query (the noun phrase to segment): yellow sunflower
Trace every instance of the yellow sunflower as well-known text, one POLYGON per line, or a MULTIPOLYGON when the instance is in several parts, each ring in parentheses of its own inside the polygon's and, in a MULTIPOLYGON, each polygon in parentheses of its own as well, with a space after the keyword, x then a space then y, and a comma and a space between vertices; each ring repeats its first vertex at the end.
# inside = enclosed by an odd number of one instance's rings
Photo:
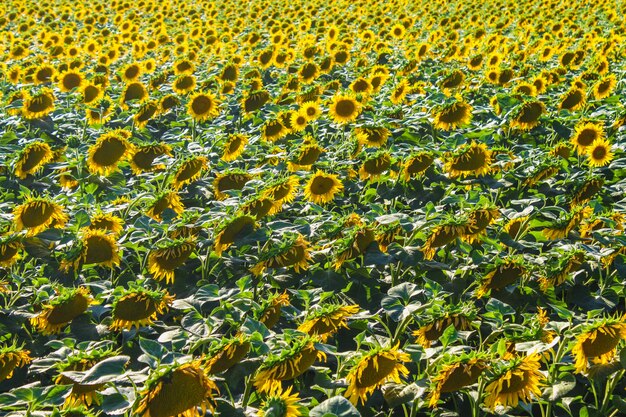
POLYGON ((325 204, 333 200, 337 194, 343 191, 344 187, 340 179, 334 174, 328 174, 318 170, 315 174, 310 177, 305 187, 304 194, 308 200, 316 204, 325 204))
POLYGON ((244 134, 231 134, 225 142, 223 151, 222 160, 228 162, 232 161, 238 158, 243 152, 249 140, 248 136, 244 134))
POLYGON ((15 175, 21 179, 25 179, 28 175, 32 175, 43 168, 43 166, 53 159, 54 155, 49 145, 45 142, 38 141, 27 144, 20 153, 19 157, 15 164, 15 175))
MULTIPOLYGON (((20 257, 20 250, 23 249, 23 244, 19 241, 17 236, 6 236, 4 237, 0 237, 0 267, 7 268, 12 266, 20 257)), ((4 292, 1 289, 0 292, 4 292)))
POLYGON ((454 393, 468 386, 475 384, 483 373, 488 368, 487 359, 478 355, 461 355, 460 357, 445 361, 438 371, 436 375, 431 381, 435 386, 430 395, 429 406, 436 407, 442 393, 454 393))
POLYGON ((351 94, 338 94, 333 97, 329 110, 330 116, 333 121, 339 124, 346 124, 354 121, 359 115, 361 111, 361 105, 351 94))
POLYGON ((610 95, 614 89, 617 83, 617 79, 616 79, 615 75, 610 75, 601 79, 594 85, 593 90, 594 97, 598 100, 604 99, 610 95))
MULTIPOLYGON (((74 260, 73 264, 75 268, 82 263, 87 265, 94 264, 100 265, 104 267, 112 268, 119 265, 121 261, 121 249, 113 234, 109 234, 107 230, 99 229, 86 229, 83 234, 80 240, 81 248, 78 258, 74 260)), ((66 261, 64 268, 66 270, 69 266, 66 261)))
POLYGON ((207 168, 208 164, 208 159, 203 156, 198 156, 187 160, 181 164, 175 173, 172 187, 175 189, 179 189, 185 185, 190 183, 199 178, 203 170, 207 168))
POLYGON ((583 90, 578 88, 573 88, 564 94, 561 100, 559 107, 560 110, 566 110, 573 111, 577 110, 582 107, 585 103, 586 98, 583 90))
POLYGON ((15 369, 22 367, 31 362, 30 351, 18 347, 14 344, 13 344, 0 347, 0 382, 11 378, 15 369))
POLYGON ((162 314, 167 311, 174 300, 174 297, 169 295, 166 290, 160 291, 152 291, 136 285, 127 290, 124 290, 116 296, 112 306, 112 321, 110 325, 111 330, 117 331, 125 329, 139 328, 143 326, 149 326, 162 314))
POLYGON ((381 151, 383 152, 378 152, 369 157, 364 161, 359 169, 359 175, 361 180, 370 179, 376 179, 381 177, 391 166, 391 154, 387 151, 381 151))
POLYGON ((184 241, 168 241, 165 246, 151 250, 148 258, 149 272, 154 275, 154 279, 159 281, 165 279, 167 284, 174 283, 175 269, 183 265, 193 252, 196 246, 193 242, 186 240, 184 241))
POLYGON ((167 209, 169 209, 175 212, 177 216, 183 213, 185 208, 181 201, 180 197, 176 191, 166 191, 157 196, 153 202, 148 207, 146 211, 146 215, 157 221, 161 221, 163 212, 167 209))
POLYGON ((321 154, 326 151, 315 142, 306 142, 295 152, 295 156, 288 163, 288 170, 292 171, 305 170, 310 170, 313 164, 318 160, 321 154))
POLYGON ((454 102, 446 105, 440 108, 434 115, 434 124, 435 128, 443 130, 451 130, 469 124, 472 118, 472 106, 465 102, 459 99, 454 102))
POLYGON ((500 216, 499 210, 496 206, 488 207, 477 208, 472 210, 468 215, 468 220, 462 231, 461 237, 469 243, 479 242, 486 232, 486 228, 497 220, 500 216))
POLYGON ((268 197, 259 196, 251 199, 241 206, 241 210, 246 214, 250 215, 254 217, 258 220, 268 215, 272 215, 278 212, 282 209, 282 206, 276 203, 272 198, 268 197))
POLYGON ((213 94, 206 92, 195 92, 189 99, 187 106, 187 112, 193 119, 200 122, 216 117, 219 113, 219 103, 213 95, 213 94))
POLYGON ((433 154, 427 151, 423 151, 412 155, 403 163, 402 168, 402 177, 405 181, 409 181, 413 177, 423 174, 432 164, 435 158, 433 154))
POLYGON ((438 249, 452 242, 460 236, 463 230, 462 226, 453 221, 448 221, 434 227, 421 249, 424 255, 424 259, 429 260, 434 257, 438 249))
POLYGON ((354 405, 358 402, 365 403, 369 395, 384 384, 390 381, 397 383, 401 383, 400 377, 408 375, 409 371, 402 363, 410 361, 410 355, 399 351, 398 345, 387 347, 378 347, 370 351, 362 356, 349 372, 346 378, 348 388, 344 394, 354 405))
POLYGON ((53 91, 47 87, 40 90, 40 91, 33 95, 26 95, 23 100, 24 102, 22 110, 24 117, 28 119, 39 119, 45 117, 53 111, 55 106, 55 97, 53 91))
POLYGON ((94 144, 89 147, 88 154, 87 165, 90 171, 95 174, 107 176, 117 169, 118 163, 123 160, 132 153, 133 145, 128 141, 131 136, 130 132, 126 130, 118 129, 100 135, 94 144))
POLYGON ((290 305, 289 297, 287 293, 285 293, 270 296, 268 300, 264 304, 259 312, 258 317, 259 322, 263 323, 269 330, 277 323, 280 318, 282 312, 282 308, 290 305))
POLYGON ((215 245, 214 249, 217 255, 221 256, 222 252, 228 249, 235 242, 237 238, 247 233, 252 229, 257 227, 255 219, 253 217, 246 215, 239 215, 223 223, 216 235, 214 245, 215 245))
POLYGON ((240 334, 237 336, 223 341, 208 354, 205 364, 205 370, 207 374, 212 375, 224 372, 242 360, 251 348, 251 344, 249 338, 244 335, 240 334))
POLYGON ((297 273, 308 269, 308 264, 311 259, 310 251, 311 251, 309 242, 305 240, 303 236, 298 234, 287 237, 283 237, 281 243, 273 248, 266 254, 262 255, 259 262, 250 270, 256 275, 260 275, 266 268, 291 268, 297 273))
POLYGON ((58 333, 71 321, 85 312, 90 304, 95 303, 92 298, 88 289, 84 287, 70 289, 61 289, 59 295, 50 301, 49 304, 44 305, 40 313, 30 319, 31 324, 37 328, 42 334, 46 335, 58 333))
POLYGON ((318 360, 322 361, 326 359, 326 355, 322 351, 318 351, 315 346, 315 339, 308 336, 305 336, 292 341, 290 345, 281 351, 280 355, 270 354, 260 366, 254 379, 254 384, 258 391, 263 393, 267 392, 271 394, 281 389, 281 381, 285 381, 293 379, 301 375, 306 371, 318 360))
POLYGON ((359 312, 360 308, 358 305, 338 305, 330 304, 316 310, 307 316, 304 322, 298 326, 297 330, 312 336, 318 336, 323 343, 330 337, 334 335, 340 328, 348 328, 347 323, 347 318, 359 312))
POLYGON ((90 225, 86 227, 91 230, 99 229, 100 230, 104 230, 110 232, 115 235, 120 235, 124 228, 124 221, 120 218, 114 215, 107 213, 98 213, 90 218, 90 225))
POLYGON ((515 257, 511 257, 503 260, 497 260, 494 268, 492 269, 480 280, 479 287, 476 292, 476 297, 481 298, 487 294, 492 290, 498 290, 514 283, 525 276, 527 271, 521 259, 515 257))
POLYGON ((58 86, 61 92, 69 92, 75 89, 80 90, 84 83, 85 79, 83 75, 80 71, 74 70, 68 70, 58 75, 58 86))
POLYGON ((485 404, 489 409, 494 410, 498 405, 516 407, 519 401, 529 402, 532 395, 541 396, 540 386, 542 385, 545 378, 539 370, 541 366, 540 360, 542 356, 539 353, 521 358, 514 358, 498 373, 486 387, 485 391, 487 394, 485 400, 485 404))
POLYGON ((472 142, 473 143, 462 145, 455 153, 446 155, 445 169, 451 177, 464 177, 472 174, 476 176, 480 176, 488 174, 491 170, 492 154, 485 144, 472 142))
POLYGON ((67 215, 63 212, 64 208, 60 205, 46 198, 29 198, 26 202, 16 207, 13 212, 16 231, 27 229, 27 236, 33 236, 51 227, 57 227, 62 228, 69 219, 67 215))
POLYGON ((456 313, 444 313, 439 317, 434 319, 423 325, 417 330, 412 333, 416 338, 416 342, 425 348, 429 348, 433 342, 437 341, 443 334, 446 329, 452 324, 456 330, 461 331, 470 330, 472 327, 470 318, 462 313, 456 313))
POLYGON ((292 387, 290 387, 284 391, 280 389, 269 395, 263 402, 257 414, 257 417, 298 417, 303 416, 302 408, 299 404, 300 399, 297 394, 291 395, 292 387))
POLYGON ((158 158, 165 156, 172 156, 171 146, 166 144, 153 144, 149 145, 146 145, 133 148, 132 155, 130 158, 131 169, 137 174, 144 172, 150 172, 165 168, 165 165, 161 164, 156 164, 152 163, 158 158))
POLYGON ((262 196, 272 198, 277 204, 290 203, 295 199, 296 191, 299 184, 299 179, 297 176, 293 175, 275 182, 271 184, 262 192, 262 196))
POLYGON ((253 177, 245 171, 234 170, 224 173, 218 173, 213 183, 214 192, 216 200, 224 200, 230 196, 225 191, 237 190, 241 190, 249 180, 250 181, 253 177))
POLYGON ((133 119, 134 124, 136 128, 140 129, 146 126, 149 121, 154 117, 159 115, 159 105, 157 101, 152 100, 148 100, 143 102, 139 107, 139 108, 133 119))
POLYGON ((515 115, 510 122, 510 126, 513 128, 517 128, 521 130, 529 130, 539 125, 539 120, 546 110, 545 105, 539 101, 528 101, 521 105, 515 115))
POLYGON ((581 154, 586 154, 588 149, 595 141, 604 139, 604 129, 602 125, 598 123, 586 122, 582 122, 577 125, 573 134, 570 139, 570 141, 575 148, 576 151, 581 154))
POLYGON ((586 151, 588 158, 588 164, 592 167, 601 167, 606 165, 610 163, 613 158, 613 153, 611 150, 611 145, 609 141, 602 138, 597 138, 587 149, 586 147, 586 151))
POLYGON ((201 417, 207 414, 207 409, 212 411, 215 406, 214 394, 219 393, 217 386, 205 373, 200 367, 199 360, 185 364, 170 366, 163 372, 155 371, 148 380, 145 388, 140 394, 139 403, 133 414, 139 417, 201 417))
POLYGON ((610 362, 615 356, 619 342, 626 339, 626 314, 620 317, 601 319, 596 323, 586 327, 586 329, 577 336, 576 343, 572 349, 572 354, 575 360, 575 366, 576 372, 583 373, 588 369, 588 362, 590 361, 594 364, 605 364, 610 362))

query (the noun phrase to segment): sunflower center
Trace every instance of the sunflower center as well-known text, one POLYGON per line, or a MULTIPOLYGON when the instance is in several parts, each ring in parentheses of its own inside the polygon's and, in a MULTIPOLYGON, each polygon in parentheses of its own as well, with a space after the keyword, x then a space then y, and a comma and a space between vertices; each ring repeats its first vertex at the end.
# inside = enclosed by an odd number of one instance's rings
POLYGON ((342 117, 351 117, 356 111, 356 107, 355 103, 351 100, 342 99, 338 101, 335 107, 335 110, 338 115, 342 117))
POLYGON ((194 98, 191 107, 194 113, 199 115, 203 115, 207 113, 211 110, 213 106, 213 102, 210 97, 205 95, 201 95, 194 98))
POLYGON ((281 365, 286 369, 275 379, 282 380, 289 380, 298 377, 311 367, 317 358, 318 353, 313 346, 303 348, 301 352, 281 365))
POLYGON ((300 155, 297 161, 298 165, 311 165, 316 162, 321 154, 321 150, 317 147, 311 147, 304 150, 300 155))
POLYGON ((254 221, 250 218, 246 217, 240 217, 227 226, 220 234, 220 244, 230 244, 234 243, 237 237, 244 234, 248 230, 252 227, 254 221))
POLYGON ((492 276, 489 284, 487 288, 494 289, 500 289, 505 287, 513 283, 522 276, 523 272, 524 272, 523 268, 517 265, 509 265, 498 268, 492 276))
POLYGON ((11 259, 17 254, 18 250, 18 246, 11 244, 4 244, 0 245, 0 263, 11 259))
POLYGON ((482 148, 478 147, 471 147, 469 150, 453 160, 452 167, 453 169, 459 171, 475 171, 481 169, 487 165, 487 154, 482 148))
POLYGON ((265 126, 264 132, 266 137, 270 137, 271 138, 279 135, 282 131, 284 126, 278 121, 274 121, 269 123, 265 126))
POLYGON ((139 83, 133 83, 127 86, 124 96, 124 102, 132 100, 140 100, 144 98, 146 94, 144 87, 139 83))
POLYGON ((252 94, 245 99, 244 104, 244 110, 247 112, 251 112, 259 109, 268 101, 270 97, 268 93, 264 91, 260 91, 262 92, 257 92, 252 94))
POLYGON ((148 318, 156 312, 158 303, 146 296, 131 294, 130 296, 120 299, 115 305, 113 313, 114 318, 117 319, 131 322, 140 321, 148 318))
POLYGON ((194 159, 196 160, 191 160, 187 162, 177 174, 176 179, 177 182, 182 182, 187 180, 195 176, 200 171, 203 166, 203 161, 198 159, 194 159))
POLYGON ((607 153, 606 147, 602 146, 595 146, 592 152, 592 155, 593 159, 598 160, 602 160, 606 157, 607 153))
POLYGON ((53 104, 52 97, 47 94, 43 94, 33 98, 30 102, 27 108, 28 112, 37 113, 45 111, 52 107, 53 104))
POLYGON ((581 346, 586 357, 597 357, 612 351, 618 344, 620 340, 619 334, 614 333, 613 329, 609 330, 613 333, 603 332, 602 333, 601 328, 596 331, 596 336, 594 340, 588 339, 581 346))
MULTIPOLYGON (((518 116, 518 121, 524 123, 532 123, 537 121, 541 115, 543 110, 540 103, 528 103, 523 106, 519 115, 518 116)), ((530 95, 530 92, 525 92, 525 94, 530 95)))
POLYGON ((97 165, 105 167, 116 164, 126 152, 126 146, 119 138, 107 138, 98 146, 93 155, 93 160, 97 165))
POLYGON ((179 368, 173 371, 170 379, 161 381, 156 389, 156 393, 149 398, 148 402, 148 409, 151 417, 172 417, 181 414, 202 404, 209 393, 206 384, 206 378, 199 369, 189 367, 185 368, 179 368))
POLYGON ((239 137, 234 137, 230 142, 228 146, 228 149, 229 153, 233 153, 237 151, 241 145, 242 141, 243 140, 239 137))
POLYGON ((86 264, 109 262, 113 257, 115 248, 107 238, 103 236, 96 235, 88 238, 86 242, 87 250, 84 259, 86 264))
POLYGON ((81 76, 79 74, 69 73, 71 74, 66 74, 63 78, 63 85, 66 89, 71 90, 79 86, 82 80, 81 76))
POLYGON ((575 90, 566 96, 566 97, 562 102, 561 107, 565 109, 571 110, 579 104, 580 104, 583 98, 582 93, 580 90, 575 90))
POLYGON ((48 154, 47 149, 41 146, 33 146, 29 151, 27 155, 22 164, 22 171, 28 172, 36 168, 43 159, 48 154))
POLYGON ((323 195, 331 191, 334 187, 335 183, 332 178, 325 177, 321 176, 316 176, 313 180, 310 187, 310 192, 315 195, 323 195))
POLYGON ((246 341, 238 344, 237 343, 233 343, 225 347, 221 352, 217 353, 215 357, 211 359, 209 369, 206 371, 211 374, 217 374, 225 371, 241 361, 248 352, 250 348, 250 343, 246 341))
POLYGON ((502 385, 501 394, 509 394, 518 392, 527 388, 528 383, 530 375, 527 371, 519 371, 515 372, 511 371, 511 375, 510 379, 503 381, 502 385))
POLYGON ((374 175, 380 174, 389 168, 391 162, 389 157, 382 157, 380 158, 376 158, 365 161, 363 167, 365 171, 369 174, 374 175))
POLYGON ((445 245, 449 243, 458 237, 456 229, 452 227, 444 227, 435 231, 432 237, 432 241, 430 246, 435 247, 440 247, 445 245))
POLYGON ((155 159, 160 156, 165 155, 162 149, 158 147, 148 147, 150 148, 143 149, 137 152, 133 156, 133 161, 140 169, 145 170, 149 170, 153 168, 152 164, 155 159))
POLYGON ((97 86, 91 85, 90 85, 85 88, 83 93, 84 95, 84 102, 88 104, 95 100, 99 95, 100 94, 100 90, 97 86))
POLYGON ((289 249, 280 259, 277 263, 281 266, 286 267, 294 265, 300 262, 305 259, 306 252, 303 246, 297 245, 299 246, 294 246, 289 249))
POLYGON ((173 248, 168 248, 161 251, 155 258, 160 268, 167 270, 173 270, 182 265, 188 259, 191 254, 193 250, 193 245, 183 245, 182 246, 173 248))
POLYGON ((415 174, 420 173, 426 170, 432 163, 434 159, 428 155, 422 155, 424 156, 419 156, 412 158, 412 159, 407 166, 407 171, 411 174, 415 174))
POLYGON ((357 388, 364 388, 377 385, 393 372, 398 363, 395 359, 391 359, 380 355, 375 356, 375 357, 367 359, 367 363, 358 378, 356 378, 355 384, 357 388))
POLYGON ((89 304, 89 300, 84 296, 80 294, 76 294, 75 296, 61 304, 54 306, 47 317, 47 322, 52 325, 56 325, 66 323, 71 321, 78 316, 85 312, 89 304))
POLYGON ((176 81, 176 86, 178 89, 185 90, 193 87, 194 83, 194 80, 192 76, 183 76, 176 81))
POLYGON ((447 393, 455 392, 469 385, 475 384, 485 368, 481 363, 474 363, 476 364, 468 365, 458 364, 450 373, 441 386, 440 392, 447 393))
POLYGON ((21 215, 21 220, 25 227, 32 228, 46 224, 54 213, 56 211, 52 205, 45 202, 38 202, 33 204, 29 204, 23 211, 21 215))
POLYGON ((16 366, 17 366, 18 360, 17 356, 11 356, 8 358, 0 358, 0 381, 3 381, 8 375, 12 373, 16 366))
POLYGON ((587 128, 582 130, 581 131, 578 135, 576 140, 578 144, 584 147, 590 146, 598 137, 598 133, 595 129, 591 129, 587 128))

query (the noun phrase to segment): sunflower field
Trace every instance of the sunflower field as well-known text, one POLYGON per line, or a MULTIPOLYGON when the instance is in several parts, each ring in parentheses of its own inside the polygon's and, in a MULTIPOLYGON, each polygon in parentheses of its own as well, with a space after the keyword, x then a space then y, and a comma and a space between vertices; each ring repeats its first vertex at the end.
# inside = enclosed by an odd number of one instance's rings
POLYGON ((459 416, 611 417, 626 416, 626 2, 620 0, 431 0, 226 0, 2 0, 0 8, 0 416, 59 417, 378 417, 459 416))

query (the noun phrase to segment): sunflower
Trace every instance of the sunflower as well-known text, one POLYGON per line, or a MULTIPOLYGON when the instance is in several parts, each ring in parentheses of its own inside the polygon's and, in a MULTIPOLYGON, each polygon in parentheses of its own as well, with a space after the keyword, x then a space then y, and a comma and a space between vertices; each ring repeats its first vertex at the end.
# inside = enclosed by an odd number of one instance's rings
POLYGON ((548 239, 552 240, 565 238, 572 230, 580 224, 583 219, 589 217, 592 213, 592 208, 584 205, 578 205, 572 207, 569 212, 564 215, 550 224, 542 230, 543 235, 548 239))
POLYGON ((210 92, 195 92, 189 99, 187 106, 187 112, 193 119, 200 122, 216 117, 219 113, 219 104, 215 97, 210 92))
POLYGON ((165 280, 167 284, 174 282, 175 273, 175 269, 183 265, 193 252, 196 246, 194 242, 187 240, 177 241, 167 241, 166 244, 151 250, 148 258, 149 272, 153 275, 155 280, 165 280))
POLYGON ((442 107, 434 114, 434 124, 435 128, 443 130, 450 130, 455 129, 461 126, 469 124, 472 118, 472 106, 458 98, 457 100, 442 107))
POLYGON ((357 225, 344 236, 339 243, 332 244, 336 247, 335 260, 335 269, 339 270, 346 261, 352 260, 360 256, 366 252, 370 245, 374 243, 378 244, 376 238, 375 232, 370 228, 365 225, 357 225))
POLYGON ((297 330, 312 336, 318 336, 323 343, 330 337, 334 335, 340 328, 348 328, 347 323, 347 318, 359 312, 360 308, 358 305, 351 305, 329 304, 317 309, 307 316, 304 322, 298 326, 297 330))
POLYGON ((524 181, 524 185, 528 186, 533 187, 537 184, 554 176, 559 173, 561 168, 560 164, 556 161, 552 160, 548 160, 541 163, 528 178, 524 181))
POLYGON ((110 174, 117 169, 118 163, 123 160, 133 152, 133 146, 128 140, 132 134, 126 130, 118 129, 100 135, 94 144, 89 147, 88 154, 87 165, 90 171, 95 174, 106 176, 110 174))
POLYGON ((479 287, 476 291, 476 298, 482 298, 492 290, 499 290, 518 281, 520 279, 526 275, 527 270, 522 260, 518 257, 509 257, 502 259, 497 259, 494 267, 480 280, 479 287))
POLYGON ((626 339, 626 315, 619 317, 602 319, 593 324, 585 326, 585 329, 577 337, 576 345, 572 349, 572 354, 575 360, 575 366, 576 372, 583 373, 588 369, 588 362, 590 361, 595 364, 605 364, 610 362, 615 356, 617 346, 621 340, 626 339))
POLYGON ((427 151, 422 151, 411 155, 405 161, 402 166, 402 178, 408 182, 411 178, 424 173, 432 164, 435 158, 431 152, 427 151))
POLYGON ((472 143, 463 145, 454 153, 446 155, 445 169, 452 178, 460 177, 464 177, 472 174, 476 176, 480 176, 488 174, 491 170, 492 157, 492 153, 485 144, 472 142, 472 143))
POLYGON ((601 190, 604 184, 604 179, 599 177, 592 177, 585 181, 582 185, 578 187, 571 200, 571 205, 574 206, 586 203, 597 193, 601 190))
POLYGON ((309 122, 317 119, 320 117, 321 113, 319 105, 316 101, 306 101, 300 105, 300 110, 304 113, 307 118, 309 122))
POLYGON ((55 384, 62 385, 72 385, 72 389, 65 401, 64 408, 76 407, 82 405, 90 407, 94 404, 99 405, 101 402, 98 393, 106 384, 82 384, 61 373, 66 372, 85 372, 91 369, 104 359, 113 355, 113 351, 109 349, 95 349, 89 352, 80 352, 68 357, 66 361, 57 364, 57 369, 60 373, 55 379, 55 384))
POLYGON ((140 106, 137 112, 133 118, 134 124, 136 128, 140 129, 146 126, 151 119, 159 114, 159 105, 157 101, 152 100, 148 100, 143 102, 140 106))
POLYGON ((262 140, 266 142, 274 142, 283 137, 289 133, 289 129, 278 119, 269 119, 263 124, 261 128, 262 134, 262 140))
POLYGON ((461 238, 471 244, 475 242, 479 242, 484 235, 487 227, 495 222, 500 216, 499 209, 494 206, 486 206, 488 207, 477 208, 473 209, 467 216, 468 220, 461 233, 461 238))
POLYGON ((208 409, 212 411, 215 407, 214 394, 219 392, 217 386, 205 373, 200 367, 200 361, 195 361, 186 364, 169 366, 164 369, 158 369, 150 376, 144 390, 140 394, 139 402, 133 414, 139 417, 200 417, 206 415, 208 409))
POLYGON ((132 154, 130 158, 131 169, 137 174, 144 172, 151 172, 157 170, 164 169, 166 165, 160 164, 153 164, 155 159, 165 156, 172 156, 172 150, 170 145, 164 144, 151 144, 137 147, 133 147, 132 154))
POLYGON ((503 228, 506 233, 514 240, 520 237, 525 231, 527 229, 529 218, 528 216, 520 216, 511 219, 505 224, 503 228))
POLYGON ((316 204, 325 204, 331 201, 335 198, 336 194, 343 191, 344 187, 341 181, 335 174, 328 174, 318 170, 315 174, 310 177, 305 187, 304 193, 306 198, 310 201, 316 204))
POLYGON ((166 209, 172 210, 177 216, 183 213, 185 208, 181 201, 180 197, 176 191, 165 191, 156 196, 154 200, 147 208, 146 215, 157 221, 162 221, 162 215, 166 209))
POLYGON ((30 119, 39 119, 45 117, 53 111, 55 106, 55 97, 53 91, 47 87, 40 90, 40 91, 33 95, 26 95, 24 98, 24 103, 22 111, 25 118, 30 119))
POLYGON ((24 349, 19 347, 15 344, 0 346, 0 382, 11 378, 15 369, 25 366, 31 362, 30 351, 24 349))
POLYGON ((391 154, 387 151, 380 151, 368 157, 362 164, 359 170, 359 175, 361 180, 370 179, 376 179, 382 176, 384 172, 390 168, 391 164, 391 154))
POLYGON ((256 221, 253 217, 246 215, 239 215, 225 221, 216 231, 216 235, 214 244, 215 246, 214 251, 219 256, 235 242, 237 238, 244 236, 257 227, 256 221))
POLYGON ((578 88, 574 88, 565 93, 561 100, 559 107, 560 110, 566 109, 564 110, 574 111, 578 109, 584 105, 585 101, 585 95, 584 91, 578 88))
POLYGON ((360 144, 364 146, 375 147, 380 147, 386 144, 389 136, 390 132, 387 128, 381 127, 366 127, 362 128, 355 128, 355 134, 360 144))
POLYGON ((271 295, 264 303, 259 311, 258 316, 258 321, 262 323, 270 330, 278 321, 280 317, 282 312, 282 308, 290 305, 289 297, 286 292, 281 294, 275 295, 271 295))
POLYGON ((196 86, 196 79, 193 75, 187 74, 181 74, 176 78, 172 84, 172 89, 176 94, 182 95, 190 92, 194 90, 196 86))
POLYGON ((564 141, 556 144, 550 151, 550 155, 553 156, 558 156, 566 160, 571 156, 571 148, 569 143, 564 141))
POLYGON ((573 135, 571 136, 570 141, 578 153, 582 154, 586 154, 588 149, 595 141, 604 139, 604 129, 601 124, 588 122, 580 122, 576 127, 573 135))
POLYGON ((117 331, 125 329, 139 328, 143 326, 150 326, 158 317, 169 309, 174 299, 166 290, 156 291, 149 290, 142 286, 136 285, 131 285, 129 289, 123 289, 116 294, 112 307, 112 321, 110 325, 111 330, 117 331))
POLYGON ((276 203, 272 198, 263 196, 257 196, 249 200, 241 206, 242 212, 249 215, 254 217, 258 220, 266 216, 275 214, 281 210, 282 206, 276 203))
POLYGON ((107 231, 115 235, 121 234, 124 228, 124 221, 120 218, 114 215, 102 213, 98 213, 90 218, 90 225, 86 228, 92 230, 98 229, 107 231))
POLYGON ((450 243, 459 237, 460 237, 464 229, 464 225, 460 224, 458 219, 449 219, 434 227, 421 249, 424 255, 424 259, 429 260, 434 257, 438 249, 450 243))
POLYGON ((617 83, 617 79, 616 79, 615 75, 610 75, 601 79, 595 84, 593 88, 593 92, 595 99, 600 100, 610 96, 615 87, 617 83))
POLYGON ((299 404, 300 399, 297 394, 291 395, 292 387, 290 387, 284 391, 280 389, 269 395, 263 402, 257 414, 257 417, 299 417, 304 415, 302 408, 299 404))
POLYGON ((297 188, 299 184, 299 177, 293 175, 286 178, 277 180, 266 187, 262 193, 262 196, 272 198, 277 204, 281 205, 284 203, 291 203, 295 198, 297 192, 297 188))
POLYGON ((0 267, 7 268, 11 267, 15 262, 20 259, 20 250, 23 249, 23 244, 19 241, 17 236, 0 236, 0 267))
POLYGON ((316 339, 309 336, 304 336, 297 339, 292 340, 289 346, 282 350, 279 355, 271 353, 260 366, 254 379, 254 384, 259 392, 272 394, 281 389, 281 381, 285 381, 293 379, 301 375, 305 372, 318 360, 322 361, 326 359, 326 354, 316 349, 315 345, 316 339))
POLYGON ((352 122, 357 118, 361 111, 361 104, 355 99, 353 95, 346 93, 337 94, 333 97, 332 102, 329 108, 331 119, 338 124, 344 124, 352 122))
POLYGON ((120 105, 122 109, 127 110, 129 102, 134 101, 141 102, 148 98, 148 93, 145 86, 140 82, 132 82, 127 84, 124 89, 120 95, 120 105))
POLYGON ((67 215, 63 212, 64 208, 60 205, 46 198, 29 198, 26 202, 16 207, 13 212, 14 217, 14 221, 17 231, 27 229, 27 236, 33 236, 51 227, 57 227, 62 228, 69 219, 67 215))
POLYGON ((105 123, 111 119, 113 115, 114 110, 114 105, 112 100, 108 96, 98 100, 92 105, 86 109, 86 118, 89 125, 101 125, 105 123))
POLYGON ((203 156, 197 156, 199 157, 194 157, 187 160, 181 164, 174 175, 174 178, 172 186, 174 189, 178 189, 200 177, 202 170, 206 169, 209 160, 203 156))
POLYGON ((307 115, 301 110, 293 113, 290 119, 290 126, 293 132, 300 132, 304 131, 307 126, 309 121, 307 115))
POLYGON ((546 110, 545 106, 542 102, 535 100, 537 101, 528 101, 520 105, 510 122, 510 126, 513 128, 517 128, 521 130, 529 130, 539 125, 539 119, 546 110))
POLYGON ((69 92, 75 89, 80 90, 84 83, 85 79, 83 75, 80 71, 74 70, 68 70, 58 75, 58 86, 61 92, 69 92))
POLYGON ((217 200, 224 200, 229 196, 225 191, 238 190, 242 190, 245 184, 253 178, 252 175, 240 170, 233 170, 225 173, 218 173, 213 183, 214 195, 217 200))
POLYGON ((310 170, 313 164, 318 160, 321 154, 326 151, 315 142, 304 142, 300 148, 295 152, 295 156, 288 162, 288 168, 290 171, 305 170, 310 170))
POLYGON ((520 399, 525 402, 531 401, 531 395, 541 396, 540 386, 542 385, 545 378, 539 370, 541 366, 540 360, 542 356, 539 354, 534 354, 522 358, 518 357, 512 359, 502 367, 498 369, 485 390, 487 394, 485 400, 485 404, 489 409, 494 410, 498 405, 516 407, 520 399))
POLYGON ((40 141, 30 143, 23 148, 15 164, 15 175, 21 179, 25 179, 28 175, 32 175, 43 168, 43 166, 53 159, 53 154, 52 150, 48 144, 40 141))
POLYGON ((44 335, 59 333, 61 329, 77 317, 83 314, 87 309, 89 305, 94 303, 89 291, 87 288, 83 287, 68 289, 62 287, 57 291, 59 295, 43 306, 42 311, 30 319, 31 324, 37 328, 44 335))
POLYGON ((401 380, 399 377, 408 375, 409 371, 402 363, 410 361, 410 355, 399 351, 398 344, 394 346, 374 348, 359 358, 357 363, 353 365, 346 378, 348 388, 344 394, 354 405, 358 402, 365 403, 369 395, 384 384, 390 381, 400 384, 401 380))
POLYGON ((120 72, 121 79, 126 83, 134 82, 138 80, 141 74, 142 69, 140 65, 136 63, 129 63, 122 68, 120 72))
POLYGON ((208 375, 212 375, 224 372, 242 360, 250 350, 251 346, 249 338, 244 335, 240 334, 232 338, 224 340, 211 350, 207 357, 205 364, 205 370, 208 375))
POLYGON ((455 358, 445 357, 443 363, 439 366, 436 376, 430 380, 435 386, 430 395, 429 406, 436 407, 442 393, 454 393, 477 382, 479 378, 488 367, 489 360, 487 356, 482 354, 472 353, 470 354, 463 354, 455 358))
POLYGON ((225 142, 223 151, 222 160, 228 162, 232 161, 238 158, 243 152, 249 140, 248 136, 244 134, 231 134, 225 142))
POLYGON ((99 86, 95 84, 88 83, 83 85, 81 89, 82 94, 83 98, 83 103, 90 106, 97 104, 98 101, 103 98, 104 94, 104 90, 99 86))
POLYGON ((79 257, 74 263, 75 268, 79 263, 88 264, 95 264, 110 268, 119 265, 121 261, 120 255, 121 251, 119 245, 114 236, 108 233, 108 230, 98 229, 86 229, 83 234, 80 240, 81 249, 79 257))
POLYGON ((579 270, 585 261, 586 255, 586 251, 579 249, 575 249, 560 255, 558 264, 555 269, 550 270, 548 276, 539 278, 540 287, 542 291, 546 292, 549 288, 560 285, 568 278, 570 274, 579 270))
POLYGON ((602 138, 597 138, 587 149, 586 147, 586 151, 588 158, 588 164, 592 167, 601 167, 606 165, 612 161, 613 157, 613 153, 611 150, 611 145, 609 141, 602 138))
POLYGON ((271 99, 270 95, 267 91, 263 90, 257 90, 251 92, 245 93, 241 103, 241 106, 244 113, 247 114, 251 113, 259 109, 264 105, 271 99))
POLYGON ((424 324, 417 330, 412 333, 416 338, 416 342, 425 348, 429 348, 433 342, 437 341, 443 334, 446 329, 451 325, 458 331, 470 330, 472 327, 470 313, 462 306, 448 306, 445 312, 436 314, 430 318, 428 322, 424 324))

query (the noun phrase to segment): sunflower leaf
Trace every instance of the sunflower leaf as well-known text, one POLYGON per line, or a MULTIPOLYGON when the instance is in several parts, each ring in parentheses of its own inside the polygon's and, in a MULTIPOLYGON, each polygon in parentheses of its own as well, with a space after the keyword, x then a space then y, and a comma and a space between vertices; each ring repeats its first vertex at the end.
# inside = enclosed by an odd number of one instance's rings
POLYGON ((361 417, 361 415, 357 409, 344 397, 340 396, 335 396, 324 401, 310 410, 309 417, 327 417, 331 416, 340 417, 361 417))

